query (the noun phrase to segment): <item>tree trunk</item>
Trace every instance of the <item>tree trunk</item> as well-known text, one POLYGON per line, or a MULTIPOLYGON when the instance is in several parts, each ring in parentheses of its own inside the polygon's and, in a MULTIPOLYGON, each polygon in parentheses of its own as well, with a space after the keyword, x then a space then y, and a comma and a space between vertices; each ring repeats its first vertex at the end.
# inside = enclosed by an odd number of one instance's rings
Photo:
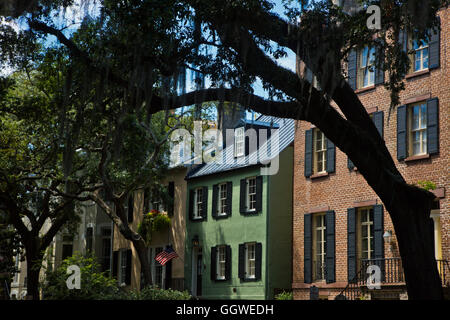
POLYGON ((140 261, 141 267, 141 271, 143 279, 142 283, 142 287, 141 289, 147 286, 151 286, 152 282, 151 269, 149 261, 148 249, 145 244, 144 240, 142 238, 138 240, 133 240, 132 242, 137 253, 140 261))
POLYGON ((36 239, 32 239, 25 248, 26 260, 27 268, 26 266, 27 274, 27 280, 26 284, 27 288, 27 299, 36 300, 40 300, 39 289, 39 276, 41 267, 41 263, 42 255, 39 253, 36 242, 36 239))
POLYGON ((432 239, 429 228, 430 218, 430 214, 432 199, 425 197, 423 191, 417 190, 406 192, 402 190, 397 190, 395 196, 392 208, 388 208, 393 223, 402 260, 409 299, 414 300, 419 300, 428 299, 439 300, 443 299, 443 292, 434 252, 432 239))

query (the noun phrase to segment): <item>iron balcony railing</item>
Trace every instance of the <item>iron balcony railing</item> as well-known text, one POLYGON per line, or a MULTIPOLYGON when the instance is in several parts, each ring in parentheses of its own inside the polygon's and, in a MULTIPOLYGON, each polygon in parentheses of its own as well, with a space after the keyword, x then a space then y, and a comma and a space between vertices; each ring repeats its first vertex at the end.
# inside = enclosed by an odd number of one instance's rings
MULTIPOLYGON (((353 300, 361 297, 363 287, 367 285, 367 280, 369 276, 367 272, 367 268, 372 265, 379 266, 381 273, 381 284, 403 284, 405 280, 401 258, 384 258, 382 259, 366 259, 360 260, 360 266, 359 270, 353 279, 351 279, 346 287, 341 292, 336 299, 344 299, 353 300)), ((438 270, 441 280, 443 286, 450 287, 450 262, 446 260, 436 260, 438 270)))

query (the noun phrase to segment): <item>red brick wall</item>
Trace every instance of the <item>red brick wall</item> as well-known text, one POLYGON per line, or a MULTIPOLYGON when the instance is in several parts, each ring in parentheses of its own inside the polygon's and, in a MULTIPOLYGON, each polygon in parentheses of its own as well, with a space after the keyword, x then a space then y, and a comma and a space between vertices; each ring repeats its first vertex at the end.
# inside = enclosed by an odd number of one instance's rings
MULTIPOLYGON (((347 208, 355 207, 355 202, 370 200, 375 200, 380 204, 380 200, 357 171, 350 171, 347 167, 347 156, 336 148, 336 171, 327 177, 311 180, 304 177, 305 130, 311 129, 311 124, 307 122, 298 122, 295 141, 294 176, 293 271, 293 287, 295 299, 309 299, 309 285, 304 283, 303 257, 304 253, 304 247, 303 240, 304 236, 303 219, 304 214, 325 206, 336 212, 336 283, 328 285, 324 283, 313 283, 320 288, 319 295, 328 295, 331 300, 341 289, 347 285, 347 208)), ((388 148, 400 171, 409 184, 422 180, 429 180, 434 182, 438 188, 445 188, 446 196, 440 199, 440 212, 442 243, 442 258, 450 261, 450 203, 449 199, 450 185, 450 78, 449 69, 450 53, 450 8, 439 11, 441 22, 441 34, 440 67, 431 71, 427 74, 405 80, 406 89, 400 93, 401 104, 405 104, 408 99, 423 95, 439 98, 439 123, 440 153, 428 159, 411 162, 398 162, 396 156, 396 111, 392 113, 388 119, 390 101, 389 94, 380 84, 375 89, 358 94, 366 109, 372 111, 375 107, 379 111, 384 111, 384 137, 388 148)), ((385 209, 385 230, 394 230, 388 213, 385 209)), ((385 243, 385 257, 393 256, 385 243)), ((394 247, 394 255, 398 255, 394 247)))

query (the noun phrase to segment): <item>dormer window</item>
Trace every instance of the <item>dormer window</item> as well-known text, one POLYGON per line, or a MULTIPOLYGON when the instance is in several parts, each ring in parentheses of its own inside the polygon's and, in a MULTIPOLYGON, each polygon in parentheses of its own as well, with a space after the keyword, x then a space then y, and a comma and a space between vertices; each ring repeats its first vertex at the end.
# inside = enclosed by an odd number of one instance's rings
POLYGON ((235 129, 234 149, 235 150, 234 155, 235 153, 235 157, 239 157, 244 156, 245 152, 245 138, 244 127, 240 127, 235 129))

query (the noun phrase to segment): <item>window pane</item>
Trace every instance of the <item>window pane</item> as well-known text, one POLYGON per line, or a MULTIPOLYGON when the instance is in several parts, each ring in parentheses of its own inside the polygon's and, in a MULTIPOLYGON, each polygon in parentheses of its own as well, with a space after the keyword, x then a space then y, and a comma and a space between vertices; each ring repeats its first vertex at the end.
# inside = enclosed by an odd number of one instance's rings
POLYGON ((427 118, 427 111, 425 103, 420 106, 421 110, 420 115, 421 124, 421 128, 424 129, 426 128, 427 118))
POLYGON ((419 129, 419 120, 420 122, 419 116, 420 118, 419 111, 420 113, 419 108, 418 106, 414 106, 412 110, 412 129, 414 130, 419 129))

